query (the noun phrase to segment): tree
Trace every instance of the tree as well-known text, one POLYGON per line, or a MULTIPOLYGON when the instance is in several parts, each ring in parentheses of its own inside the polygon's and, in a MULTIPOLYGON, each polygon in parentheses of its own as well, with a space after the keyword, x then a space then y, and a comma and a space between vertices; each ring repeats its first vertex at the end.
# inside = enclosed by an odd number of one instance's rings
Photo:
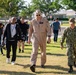
POLYGON ((60 4, 60 0, 53 0, 55 1, 47 0, 33 0, 30 2, 32 3, 27 6, 25 6, 27 7, 23 9, 20 14, 21 16, 25 16, 25 15, 29 17, 30 18, 31 17, 33 12, 37 9, 40 9, 42 13, 44 13, 47 18, 50 14, 57 12, 61 7, 62 9, 62 6, 60 4))
POLYGON ((1 7, 0 11, 3 10, 5 11, 5 15, 7 15, 13 16, 13 15, 17 16, 20 10, 23 10, 21 9, 25 7, 23 6, 24 4, 24 0, 0 0, 0 9, 1 7), (6 13, 7 13, 8 14, 6 14, 6 13))
POLYGON ((34 9, 39 9, 48 17, 49 14, 56 12, 62 7, 59 3, 60 0, 53 0, 55 1, 47 0, 32 0, 32 4, 34 9))
POLYGON ((28 4, 28 6, 27 6, 21 11, 20 16, 22 16, 30 19, 31 18, 34 11, 33 7, 31 6, 33 5, 28 4))
POLYGON ((64 7, 67 9, 72 9, 76 11, 76 0, 62 0, 62 4, 66 6, 64 7))

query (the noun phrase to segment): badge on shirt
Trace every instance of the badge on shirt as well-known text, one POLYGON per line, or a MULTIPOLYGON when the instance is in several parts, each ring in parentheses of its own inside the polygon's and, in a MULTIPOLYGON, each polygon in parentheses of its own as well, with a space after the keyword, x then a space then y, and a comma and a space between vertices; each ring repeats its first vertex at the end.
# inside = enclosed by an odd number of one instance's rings
POLYGON ((39 22, 39 24, 43 24, 43 22, 39 22))

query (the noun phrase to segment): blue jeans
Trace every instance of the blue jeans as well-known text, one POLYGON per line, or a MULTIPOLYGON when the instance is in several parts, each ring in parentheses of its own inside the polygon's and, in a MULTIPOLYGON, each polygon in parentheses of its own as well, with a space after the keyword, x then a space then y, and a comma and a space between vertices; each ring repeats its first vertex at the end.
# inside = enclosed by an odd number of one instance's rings
POLYGON ((54 42, 57 42, 58 36, 58 30, 53 30, 54 36, 54 42))

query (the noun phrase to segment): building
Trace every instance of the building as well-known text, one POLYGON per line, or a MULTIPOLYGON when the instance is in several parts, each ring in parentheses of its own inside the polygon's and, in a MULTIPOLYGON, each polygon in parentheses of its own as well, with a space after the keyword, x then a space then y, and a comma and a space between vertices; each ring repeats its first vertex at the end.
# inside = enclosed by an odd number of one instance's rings
POLYGON ((76 18, 76 12, 74 10, 70 9, 68 10, 61 10, 51 15, 55 18, 68 18, 72 17, 76 18))

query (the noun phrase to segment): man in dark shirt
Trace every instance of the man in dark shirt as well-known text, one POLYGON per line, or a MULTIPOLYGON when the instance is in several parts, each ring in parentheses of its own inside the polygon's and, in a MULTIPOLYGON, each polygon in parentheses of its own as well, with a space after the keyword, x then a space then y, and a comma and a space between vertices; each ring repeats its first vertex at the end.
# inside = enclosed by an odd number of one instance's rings
POLYGON ((61 30, 60 24, 58 20, 58 18, 56 18, 54 22, 53 22, 51 26, 53 30, 54 36, 54 42, 57 42, 58 34, 59 30, 61 30))
POLYGON ((11 22, 7 24, 3 33, 3 39, 1 40, 3 40, 2 44, 4 45, 4 40, 6 36, 6 50, 7 48, 6 53, 6 58, 7 56, 6 62, 9 63, 10 63, 10 53, 12 50, 12 55, 11 64, 14 65, 16 60, 16 56, 17 46, 17 41, 20 40, 21 40, 21 31, 19 26, 16 22, 16 17, 12 17, 10 21, 11 22), (11 49, 11 47, 12 47, 12 48, 11 49))
POLYGON ((21 46, 22 44, 22 52, 24 52, 24 43, 26 39, 29 27, 29 25, 25 23, 24 18, 22 18, 21 17, 20 22, 19 24, 22 32, 22 40, 18 42, 19 50, 19 54, 21 51, 20 45, 21 46))

